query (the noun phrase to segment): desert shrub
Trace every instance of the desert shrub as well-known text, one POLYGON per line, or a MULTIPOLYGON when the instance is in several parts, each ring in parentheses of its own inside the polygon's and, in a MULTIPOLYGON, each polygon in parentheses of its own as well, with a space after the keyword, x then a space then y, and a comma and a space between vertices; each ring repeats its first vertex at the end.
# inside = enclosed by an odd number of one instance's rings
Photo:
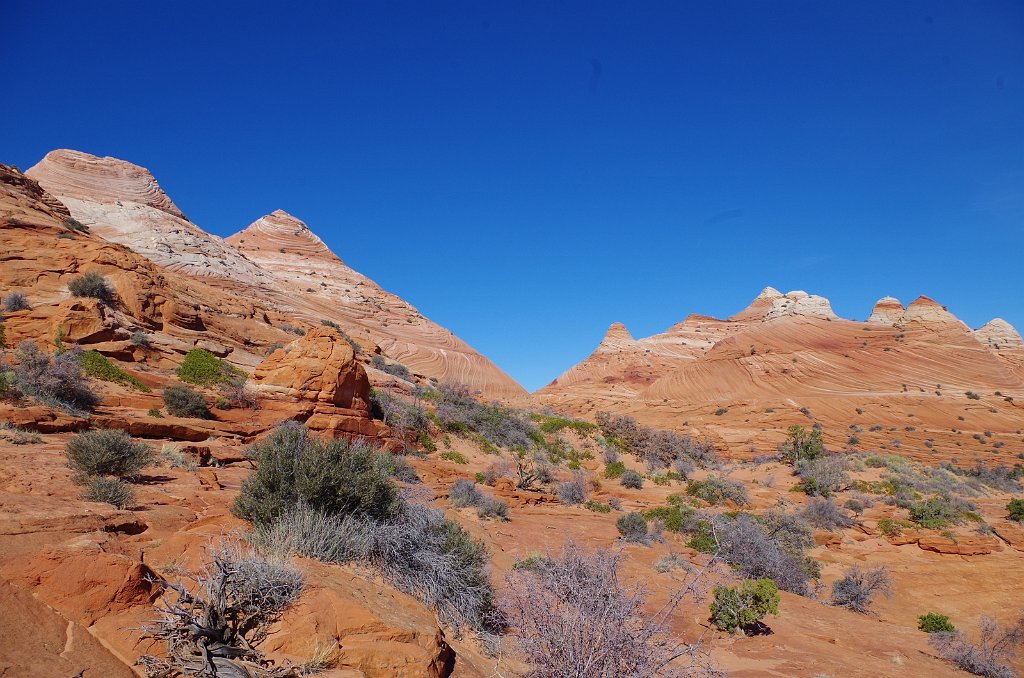
POLYGON ((176 373, 179 379, 184 382, 199 386, 213 386, 223 384, 247 377, 244 372, 224 361, 205 349, 195 348, 187 353, 181 365, 177 368, 176 373))
POLYGON ((692 459, 687 456, 681 456, 672 461, 671 466, 672 472, 678 475, 680 480, 686 480, 695 469, 695 465, 692 459))
POLYGON ((744 505, 748 503, 747 493, 743 485, 738 482, 730 480, 722 476, 709 476, 706 480, 700 481, 694 480, 688 481, 686 491, 687 495, 701 499, 712 505, 716 505, 731 501, 737 505, 744 505))
POLYGON ((953 633, 956 629, 951 623, 948 616, 936 613, 928 613, 918 617, 918 629, 930 634, 940 632, 953 633))
POLYGON ((582 503, 587 500, 588 490, 585 475, 579 471, 575 471, 573 475, 572 479, 560 484, 557 490, 557 495, 562 503, 568 505, 577 505, 582 503))
POLYGON ((801 489, 810 496, 822 496, 826 497, 848 488, 850 484, 850 478, 846 471, 845 460, 837 455, 823 456, 801 461, 795 465, 796 473, 801 480, 801 489))
POLYGON ((330 514, 305 506, 294 506, 275 521, 254 527, 253 538, 256 543, 276 553, 294 553, 334 563, 357 562, 374 567, 395 587, 416 597, 427 606, 435 609, 443 622, 452 626, 458 634, 465 625, 475 630, 486 630, 493 624, 492 605, 493 593, 489 579, 489 554, 483 542, 472 538, 458 523, 445 518, 443 512, 399 497, 390 516, 381 519, 365 513, 330 514))
POLYGON ((105 302, 112 302, 115 297, 115 293, 113 289, 105 278, 99 274, 94 272, 89 272, 70 280, 68 284, 68 288, 72 295, 76 297, 89 297, 98 299, 105 302))
POLYGON ((149 338, 143 331, 134 331, 130 337, 130 343, 134 346, 145 348, 149 348, 149 338))
POLYGON ((382 453, 377 456, 378 462, 384 469, 387 474, 399 481, 412 484, 421 481, 415 469, 409 463, 405 456, 382 453))
POLYGON ((4 297, 2 302, 3 310, 7 312, 15 312, 23 310, 29 310, 30 306, 26 295, 19 291, 15 291, 8 294, 4 297))
POLYGON ((38 444, 42 442, 42 438, 38 433, 13 426, 6 422, 0 422, 0 439, 5 439, 14 445, 38 444))
MULTIPOLYGON (((209 558, 198 571, 189 577, 196 585, 188 588, 182 582, 158 581, 161 597, 157 606, 158 620, 143 629, 143 637, 164 643, 166 657, 143 655, 139 660, 149 676, 189 675, 249 676, 249 667, 265 664, 262 653, 254 647, 265 636, 269 625, 296 600, 304 586, 303 576, 290 563, 266 559, 249 550, 234 546, 223 545, 211 549, 209 558)), ((280 678, 308 674, 289 668, 261 671, 268 677, 280 678)))
POLYGON ((931 529, 939 529, 947 526, 952 523, 958 523, 962 521, 961 513, 949 498, 938 496, 912 504, 909 508, 910 519, 923 527, 931 529))
POLYGON ((586 421, 556 415, 534 414, 530 417, 538 422, 540 431, 544 433, 557 433, 565 429, 570 429, 580 436, 585 437, 592 435, 597 429, 597 425, 586 421))
POLYGON ((969 399, 976 400, 980 400, 980 396, 976 393, 972 391, 967 391, 966 393, 965 391, 965 396, 969 399))
POLYGON ((936 649, 940 657, 951 662, 964 671, 987 678, 1014 678, 1017 674, 1007 661, 1015 656, 1016 649, 1024 640, 1024 614, 1014 623, 1005 627, 999 627, 995 620, 987 616, 982 616, 979 625, 979 638, 977 643, 972 643, 960 632, 940 632, 929 634, 928 643, 936 649))
POLYGON ((902 521, 890 519, 891 518, 883 518, 878 521, 878 527, 882 534, 888 537, 893 537, 900 536, 905 528, 909 526, 909 524, 902 521))
POLYGON ((164 463, 170 468, 178 468, 193 472, 197 470, 198 464, 190 457, 174 446, 165 444, 162 448, 159 455, 160 461, 164 463))
POLYGON ((813 428, 809 431, 801 426, 795 425, 788 428, 786 440, 779 446, 779 453, 782 460, 794 465, 802 461, 815 459, 824 453, 824 446, 822 441, 820 428, 813 428))
POLYGON ((606 463, 604 473, 605 477, 609 479, 613 479, 621 477, 626 470, 624 463, 620 461, 614 461, 606 463))
POLYGON ((632 489, 641 489, 643 486, 643 477, 638 472, 631 470, 625 470, 620 477, 620 484, 624 487, 632 489))
POLYGON ((148 416, 156 418, 162 418, 162 414, 159 408, 150 408, 147 412, 148 416))
POLYGON ((770 509, 754 519, 766 537, 779 546, 783 552, 802 557, 804 551, 814 546, 814 539, 812 530, 803 513, 789 512, 777 508, 770 509))
POLYGON ((73 217, 68 217, 64 219, 64 224, 67 229, 84 233, 89 233, 89 227, 73 217))
POLYGON ((440 454, 439 458, 444 460, 451 461, 454 463, 463 465, 468 464, 468 461, 464 455, 456 451, 445 451, 440 454))
POLYGON ((111 361, 107 357, 95 350, 83 352, 79 361, 82 368, 86 375, 101 380, 116 383, 144 392, 151 392, 150 388, 146 386, 135 377, 122 369, 111 361))
POLYGON ((644 513, 645 517, 650 520, 657 519, 661 521, 665 529, 678 533, 690 526, 694 513, 692 508, 678 502, 673 502, 666 506, 657 507, 649 510, 644 513))
POLYGON ((135 442, 127 432, 113 429, 97 429, 76 434, 66 443, 65 450, 68 466, 74 472, 77 482, 85 482, 88 478, 96 476, 113 476, 123 479, 134 479, 141 470, 153 462, 153 451, 149 446, 142 443, 135 442))
POLYGON ((176 417, 197 418, 209 418, 210 414, 205 399, 203 395, 187 387, 179 385, 173 385, 165 388, 162 395, 164 404, 169 414, 176 417))
POLYGON ((780 598, 777 587, 771 579, 743 580, 738 587, 715 586, 713 590, 714 600, 710 605, 711 620, 719 629, 734 633, 740 630, 753 629, 768 614, 777 615, 780 598))
POLYGON ((127 509, 134 505, 134 493, 131 486, 120 478, 98 477, 93 477, 88 482, 82 496, 83 500, 110 504, 120 509, 127 509))
POLYGON ((389 363, 382 355, 373 355, 371 361, 373 367, 386 373, 404 380, 409 380, 411 376, 410 372, 407 367, 397 362, 389 363))
POLYGON ((862 514, 865 509, 864 503, 860 500, 856 499, 850 499, 844 502, 843 506, 858 516, 862 514))
POLYGON ((827 530, 834 530, 838 528, 846 528, 852 526, 853 522, 834 502, 827 498, 812 498, 802 512, 802 516, 808 523, 817 528, 827 530))
POLYGON ((972 469, 962 469, 952 465, 944 465, 943 469, 963 478, 973 486, 984 486, 1004 492, 1017 492, 1020 488, 1020 478, 1024 476, 1024 466, 1017 464, 1012 468, 1003 465, 985 466, 980 459, 972 469))
POLYGON ((647 520, 641 513, 631 512, 619 517, 616 521, 616 526, 619 532, 627 541, 644 543, 648 537, 647 520))
POLYGON ((489 495, 485 494, 477 506, 477 515, 481 518, 494 518, 505 521, 508 521, 508 505, 504 502, 489 495))
POLYGON ((683 646, 668 633, 667 622, 679 601, 690 591, 689 587, 675 594, 668 604, 655 614, 646 611, 646 593, 638 586, 627 588, 618 578, 621 552, 609 550, 586 551, 569 541, 558 556, 538 557, 530 566, 515 569, 509 574, 505 591, 498 604, 511 632, 516 648, 531 668, 527 678, 566 678, 586 676, 628 678, 707 675, 697 646, 683 646), (677 669, 668 667, 669 662, 682 657, 677 669))
POLYGON ((1008 517, 1010 520, 1019 522, 1024 521, 1024 499, 1011 499, 1008 503, 1006 507, 1008 513, 1008 517))
POLYGON ((429 436, 429 419, 425 408, 417 402, 411 402, 396 396, 388 390, 376 389, 370 389, 370 400, 372 416, 392 428, 407 446, 416 441, 430 451, 436 448, 429 436))
POLYGON ((477 505, 481 500, 483 495, 475 483, 464 479, 460 479, 455 481, 449 489, 449 501, 457 508, 463 508, 477 505))
POLYGON ((463 436, 475 437, 497 448, 528 450, 534 446, 534 438, 537 434, 534 423, 520 411, 497 404, 486 404, 480 402, 470 394, 468 387, 457 384, 441 384, 436 393, 436 415, 443 430, 463 436))
POLYGON ((876 593, 881 593, 887 597, 891 596, 891 578, 887 569, 882 566, 866 569, 855 566, 849 569, 842 578, 833 584, 831 600, 833 605, 844 607, 863 614, 870 614, 869 609, 872 599, 876 593))
POLYGON ((691 547, 708 552, 715 552, 726 562, 733 566, 740 576, 750 579, 771 578, 780 589, 806 596, 808 592, 807 578, 818 575, 815 564, 797 549, 784 547, 784 542, 768 535, 761 522, 742 512, 733 519, 723 516, 704 515, 691 542, 691 547))
POLYGON ((610 505, 593 499, 589 499, 584 504, 584 508, 596 513, 610 513, 612 509, 610 505))
POLYGON ((617 497, 609 497, 608 502, 608 506, 610 506, 613 510, 618 511, 622 511, 622 505, 621 500, 617 497))
POLYGON ((671 431, 653 429, 641 426, 631 417, 600 412, 595 417, 595 421, 608 442, 621 448, 655 468, 666 468, 677 458, 686 457, 696 466, 706 467, 716 461, 716 454, 713 443, 708 439, 697 440, 671 431))
POLYGON ((99 403, 100 399, 89 387, 83 375, 78 358, 78 350, 67 351, 52 357, 38 349, 35 344, 29 341, 22 341, 14 353, 18 364, 14 371, 16 382, 22 392, 34 396, 44 403, 73 411, 89 411, 99 403))
POLYGON ((329 514, 356 514, 379 520, 393 516, 397 508, 397 490, 376 458, 377 453, 361 441, 354 442, 343 439, 324 441, 311 435, 303 425, 288 421, 248 450, 257 467, 244 481, 232 509, 234 514, 257 525, 265 525, 301 503, 329 514))

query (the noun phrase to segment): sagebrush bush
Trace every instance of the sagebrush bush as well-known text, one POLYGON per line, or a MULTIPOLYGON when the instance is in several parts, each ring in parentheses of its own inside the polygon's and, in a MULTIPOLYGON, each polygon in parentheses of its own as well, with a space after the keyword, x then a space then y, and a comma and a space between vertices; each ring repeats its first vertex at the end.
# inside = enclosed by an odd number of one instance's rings
POLYGON ((110 504, 120 509, 126 509, 134 506, 134 493, 132 487, 124 481, 118 478, 100 477, 93 477, 88 483, 81 497, 85 500, 110 504))
POLYGON ((380 420, 397 434, 407 446, 414 441, 419 441, 423 443, 430 441, 428 448, 433 445, 429 438, 429 419, 425 408, 417 402, 410 402, 398 397, 389 391, 381 389, 371 389, 370 394, 371 413, 373 417, 380 420))
POLYGON ((78 482, 87 482, 88 478, 98 476, 112 476, 123 479, 132 479, 138 476, 141 470, 152 463, 154 459, 153 451, 148 445, 134 441, 127 432, 113 429, 96 429, 73 435, 66 444, 65 451, 69 468, 73 471, 78 482))
POLYGON ((948 616, 936 613, 928 613, 918 617, 918 629, 928 633, 933 633, 944 632, 951 633, 955 631, 955 627, 951 623, 948 616))
POLYGON ((482 498, 482 494, 476 484, 466 479, 460 479, 455 481, 449 489, 449 501, 457 508, 462 508, 477 505, 482 498))
POLYGON ((339 439, 324 441, 310 434, 304 426, 295 422, 287 422, 250 448, 249 453, 256 467, 244 481, 232 509, 234 514, 257 525, 266 525, 301 503, 329 514, 357 514, 380 520, 393 516, 398 507, 396 488, 390 480, 383 464, 376 462, 377 453, 364 443, 339 439))
POLYGON ((746 490, 742 484, 728 479, 722 476, 713 475, 702 481, 688 480, 686 491, 688 495, 701 499, 712 505, 718 505, 730 501, 741 506, 748 503, 748 498, 746 490))
POLYGON ((852 526, 853 522, 843 510, 828 498, 815 497, 811 499, 802 512, 803 519, 816 528, 826 530, 833 530, 852 526))
POLYGON ((1024 643, 1024 613, 1021 613, 1015 623, 1001 628, 995 620, 987 616, 982 616, 979 625, 979 638, 977 643, 970 642, 962 632, 938 632, 929 634, 928 642, 942 658, 953 663, 960 669, 985 678, 1016 678, 1017 674, 1008 662, 1015 656, 1017 647, 1024 643))
POLYGON ((811 459, 805 459, 795 464, 795 471, 801 480, 801 488, 807 495, 828 497, 837 492, 847 489, 850 484, 850 478, 846 470, 846 465, 844 459, 838 455, 822 456, 811 459))
POLYGON ((958 523, 962 521, 962 516, 956 505, 947 497, 936 496, 923 501, 916 502, 909 507, 910 519, 923 527, 931 529, 940 529, 952 523, 958 523))
POLYGON ((562 503, 568 505, 576 505, 584 503, 587 499, 588 491, 585 475, 579 471, 575 471, 571 480, 562 483, 558 486, 557 495, 562 503))
POLYGON ((631 512, 619 517, 616 521, 616 527, 623 538, 628 541, 642 543, 646 541, 648 536, 647 520, 641 513, 635 512, 631 512))
POLYGON ((162 396, 165 407, 171 416, 190 418, 210 418, 210 413, 203 395, 187 387, 179 385, 171 385, 164 389, 162 396))
POLYGON ((872 599, 877 592, 889 597, 892 593, 891 586, 891 577, 887 569, 883 566, 865 569, 853 565, 842 578, 834 583, 832 589, 832 605, 844 607, 863 614, 870 614, 869 609, 872 599))
POLYGON ((620 477, 620 484, 624 487, 632 489, 641 489, 643 486, 643 477, 638 472, 631 470, 625 470, 620 477))
POLYGON ((515 647, 532 669, 527 675, 532 678, 648 678, 656 676, 690 676, 711 675, 697 645, 683 645, 669 633, 668 620, 686 591, 676 595, 661 611, 653 614, 645 609, 646 597, 641 586, 627 587, 617 577, 622 553, 610 550, 588 552, 569 541, 558 556, 533 556, 509 574, 499 607, 507 623, 515 647))
POLYGON ((66 351, 52 357, 38 349, 35 344, 29 341, 22 341, 15 352, 15 358, 18 362, 14 372, 16 384, 21 391, 37 398, 46 404, 74 411, 91 411, 100 401, 100 397, 93 392, 87 383, 78 360, 80 352, 73 350, 66 351))
POLYGON ((481 500, 477 505, 477 515, 481 518, 494 518, 505 521, 508 521, 508 506, 505 502, 485 494, 481 500))
POLYGON ((710 606, 711 622, 720 629, 733 633, 752 628, 768 614, 777 615, 780 598, 777 586, 771 579, 743 580, 738 587, 715 586, 713 590, 714 599, 710 606))
POLYGON ((373 355, 371 360, 373 367, 386 373, 407 381, 411 379, 411 374, 408 368, 400 363, 396 362, 389 363, 380 355, 373 355))
POLYGON ((461 436, 472 437, 493 447, 514 450, 529 450, 533 448, 537 431, 533 422, 520 411, 497 404, 487 404, 479 402, 464 385, 447 383, 439 386, 433 398, 436 403, 436 416, 444 430, 461 436))
POLYGON ((716 462, 716 453, 713 442, 707 438, 699 440, 670 431, 653 429, 639 425, 632 417, 600 412, 594 417, 608 443, 618 446, 648 464, 656 468, 665 468, 680 458, 686 459, 689 464, 705 467, 716 462))
POLYGON ((604 474, 606 478, 611 479, 619 478, 626 471, 626 467, 622 461, 615 460, 605 464, 604 474))
POLYGON ((26 295, 19 291, 14 291, 4 296, 2 303, 3 310, 7 312, 15 312, 23 310, 29 310, 30 306, 26 295))
POLYGON ((105 302, 112 302, 116 296, 114 291, 105 278, 96 272, 88 272, 69 281, 68 288, 72 295, 76 297, 89 297, 98 299, 105 302))
POLYGON ((1008 513, 1008 517, 1010 520, 1019 522, 1024 521, 1024 499, 1016 498, 1009 501, 1006 507, 1008 513))
MULTIPOLYGON (((717 553, 720 558, 731 565, 741 577, 752 579, 768 578, 773 580, 780 589, 801 595, 808 595, 808 579, 819 577, 817 564, 803 553, 803 549, 808 544, 807 537, 800 537, 800 521, 791 519, 792 514, 782 514, 790 518, 779 517, 776 521, 763 519, 757 520, 745 513, 740 513, 735 518, 719 515, 705 514, 697 524, 697 528, 689 544, 693 548, 710 553, 717 553), (785 526, 772 533, 768 532, 775 522, 785 526)), ((803 527, 803 534, 808 535, 807 528, 803 527)))
POLYGON ((441 511, 399 498, 391 516, 380 519, 366 513, 330 514, 304 506, 294 505, 275 520, 254 527, 253 539, 258 545, 280 554, 298 554, 328 562, 357 562, 374 567, 397 588, 416 597, 437 612, 442 621, 452 626, 458 635, 464 626, 480 631, 492 629, 493 592, 489 578, 489 554, 483 542, 472 538, 459 524, 447 519, 441 511))

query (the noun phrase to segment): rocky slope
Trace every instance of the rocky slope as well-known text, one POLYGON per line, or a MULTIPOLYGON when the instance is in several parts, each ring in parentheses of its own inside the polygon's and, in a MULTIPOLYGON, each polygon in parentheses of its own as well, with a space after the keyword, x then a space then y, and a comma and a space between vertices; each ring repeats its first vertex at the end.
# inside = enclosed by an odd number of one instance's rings
POLYGON ((771 450, 789 424, 822 423, 831 445, 901 446, 904 453, 926 456, 1005 458, 1024 451, 1020 431, 1024 426, 1024 380, 1021 335, 998 318, 974 332, 934 300, 922 296, 905 307, 891 296, 878 301, 865 323, 839 319, 824 298, 800 292, 783 294, 766 287, 747 308, 725 320, 695 315, 653 337, 633 339, 621 324, 614 325, 591 356, 534 394, 540 402, 587 416, 602 410, 630 414, 651 425, 714 435, 738 455, 771 450), (969 436, 988 431, 987 440, 978 443, 969 436))
POLYGON ((497 399, 525 394, 515 381, 449 331, 433 323, 407 303, 343 264, 303 222, 280 211, 267 215, 227 240, 211 235, 186 219, 146 169, 115 158, 100 158, 76 151, 56 150, 25 173, 67 206, 71 214, 104 240, 125 246, 167 270, 203 280, 243 298, 259 299, 281 319, 278 326, 317 327, 323 319, 333 321, 357 340, 379 348, 389 357, 425 377, 456 380, 497 399))

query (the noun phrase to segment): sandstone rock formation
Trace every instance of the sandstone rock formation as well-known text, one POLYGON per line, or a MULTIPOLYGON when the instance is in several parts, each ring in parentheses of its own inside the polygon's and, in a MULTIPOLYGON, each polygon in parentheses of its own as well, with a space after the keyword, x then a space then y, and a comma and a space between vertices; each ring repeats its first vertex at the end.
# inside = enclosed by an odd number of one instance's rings
MULTIPOLYGON (((146 169, 121 160, 97 157, 76 151, 60 150, 52 152, 25 173, 69 208, 72 215, 105 240, 125 246, 167 270, 197 278, 245 298, 263 300, 273 311, 273 324, 318 326, 323 319, 335 322, 359 342, 379 347, 387 356, 425 377, 459 381, 496 399, 526 395, 524 390, 511 378, 445 328, 436 325, 403 300, 346 266, 303 222, 280 210, 265 216, 226 240, 208 233, 186 219, 146 169)), ((166 310, 176 315, 177 323, 198 331, 203 329, 197 308, 173 304, 166 310)))

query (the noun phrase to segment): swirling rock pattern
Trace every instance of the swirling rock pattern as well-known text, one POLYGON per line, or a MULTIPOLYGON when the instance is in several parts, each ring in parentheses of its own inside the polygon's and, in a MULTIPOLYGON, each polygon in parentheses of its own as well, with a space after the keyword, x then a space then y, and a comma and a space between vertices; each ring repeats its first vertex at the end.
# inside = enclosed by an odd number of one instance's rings
MULTIPOLYGON (((419 376, 462 382, 492 398, 524 397, 525 391, 510 377, 445 328, 436 325, 403 300, 381 289, 376 283, 346 266, 303 222, 280 210, 267 215, 226 240, 208 233, 186 219, 146 169, 121 160, 98 157, 75 151, 61 150, 51 152, 27 173, 97 235, 131 249, 171 272, 204 279, 245 298, 265 300, 282 319, 319 326, 321 319, 335 322, 360 343, 379 347, 390 359, 403 363, 419 376)), ((168 308, 168 321, 198 332, 204 330, 203 320, 188 307, 172 303, 168 308)))
POLYGON ((905 308, 895 298, 880 299, 866 323, 836 318, 826 299, 801 292, 782 293, 766 287, 747 308, 724 321, 693 314, 664 333, 635 340, 620 323, 612 326, 595 352, 534 395, 541 402, 588 417, 601 410, 631 414, 651 425, 714 435, 733 450, 772 449, 789 424, 822 423, 836 448, 848 443, 851 426, 859 431, 853 439, 874 447, 898 445, 906 455, 934 456, 936 449, 964 457, 1007 458, 1024 451, 1024 442, 1016 432, 1024 427, 1024 413, 1015 401, 1024 395, 1024 342, 1013 328, 998 318, 974 332, 935 300, 920 296, 905 308), (964 447, 964 431, 988 431, 1004 444, 997 447, 964 447), (980 402, 964 397, 968 391, 985 394, 980 402))

